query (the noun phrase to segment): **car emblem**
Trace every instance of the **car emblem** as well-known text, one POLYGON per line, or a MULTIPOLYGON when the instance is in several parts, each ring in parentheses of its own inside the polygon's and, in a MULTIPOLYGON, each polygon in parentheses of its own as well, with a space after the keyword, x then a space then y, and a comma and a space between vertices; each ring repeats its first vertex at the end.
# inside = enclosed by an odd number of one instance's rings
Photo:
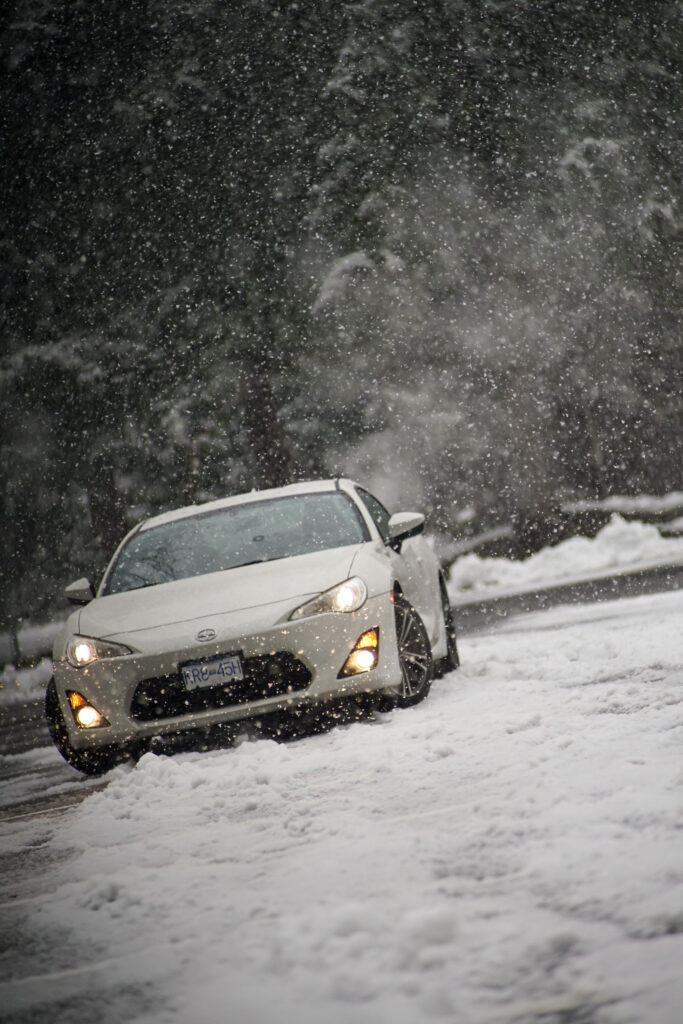
POLYGON ((206 628, 199 631, 196 635, 196 639, 201 642, 206 642, 215 639, 217 634, 215 630, 211 628, 206 628))

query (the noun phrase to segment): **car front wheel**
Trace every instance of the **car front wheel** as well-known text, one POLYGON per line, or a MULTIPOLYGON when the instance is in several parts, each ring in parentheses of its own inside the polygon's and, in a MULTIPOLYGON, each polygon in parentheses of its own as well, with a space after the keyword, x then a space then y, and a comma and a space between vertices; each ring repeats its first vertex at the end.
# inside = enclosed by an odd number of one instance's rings
POLYGON ((76 751, 69 742, 67 730, 57 693, 55 682, 51 679, 46 690, 45 703, 45 714, 51 738, 62 756, 71 766, 87 775, 98 775, 103 774, 123 759, 123 755, 117 751, 104 751, 100 752, 84 751, 76 751))
POLYGON ((409 602, 401 594, 396 594, 394 600, 398 660, 401 674, 400 684, 387 693, 386 706, 402 708, 415 705, 426 697, 430 689, 434 668, 428 635, 421 618, 409 602))

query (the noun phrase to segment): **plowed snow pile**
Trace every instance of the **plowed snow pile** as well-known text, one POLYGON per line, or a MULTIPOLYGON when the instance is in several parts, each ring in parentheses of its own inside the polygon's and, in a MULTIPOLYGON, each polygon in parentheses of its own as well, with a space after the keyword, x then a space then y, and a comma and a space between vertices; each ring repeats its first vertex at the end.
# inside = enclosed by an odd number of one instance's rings
POLYGON ((593 538, 575 537, 543 550, 522 561, 514 561, 502 558, 482 558, 473 553, 461 556, 452 565, 449 581, 449 591, 453 601, 525 591, 541 586, 598 578, 603 575, 683 563, 683 537, 663 538, 655 525, 638 522, 629 522, 615 514, 609 523, 593 538))

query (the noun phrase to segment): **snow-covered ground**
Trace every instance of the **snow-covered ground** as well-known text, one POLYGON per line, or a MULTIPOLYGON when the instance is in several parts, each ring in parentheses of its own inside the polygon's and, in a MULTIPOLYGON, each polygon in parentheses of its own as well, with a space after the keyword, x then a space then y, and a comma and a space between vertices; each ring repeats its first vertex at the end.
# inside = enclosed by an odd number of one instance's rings
MULTIPOLYGON (((31 958, 0 961, 21 975, 0 984, 0 1000, 9 1021, 130 1022, 137 1024, 215 1024, 220 1021, 254 1024, 390 1024, 494 1022, 561 1024, 679 1024, 683 993, 683 591, 599 604, 561 607, 517 618, 461 641, 462 669, 437 682, 423 705, 286 744, 248 740, 233 750, 145 758, 109 773, 105 785, 59 817, 3 822, 6 854, 30 850, 45 863, 34 895, 18 880, 22 902, 12 904, 12 933, 31 958)), ((38 777, 54 761, 58 789, 86 785, 50 750, 20 756, 38 777)))
POLYGON ((473 553, 462 555, 452 565, 449 580, 449 591, 452 601, 456 604, 477 598, 481 599, 526 591, 550 585, 574 582, 629 571, 635 571, 683 563, 683 537, 663 537, 656 526, 639 522, 628 522, 617 514, 594 538, 575 537, 543 550, 522 561, 514 561, 502 558, 482 558, 473 553))

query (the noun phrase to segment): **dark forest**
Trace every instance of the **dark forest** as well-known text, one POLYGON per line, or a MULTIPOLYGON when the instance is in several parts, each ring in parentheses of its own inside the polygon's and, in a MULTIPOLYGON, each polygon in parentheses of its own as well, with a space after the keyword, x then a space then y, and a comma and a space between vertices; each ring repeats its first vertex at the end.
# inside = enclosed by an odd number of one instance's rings
POLYGON ((339 0, 221 2, 217 0, 15 0, 0 15, 2 58, 2 334, 0 361, 1 618, 43 616, 57 608, 62 587, 80 574, 97 575, 125 530, 151 512, 287 481, 343 473, 371 485, 387 503, 421 507, 435 530, 452 535, 484 529, 571 499, 669 491, 682 485, 683 351, 680 338, 682 41, 680 4, 663 0, 339 0))

